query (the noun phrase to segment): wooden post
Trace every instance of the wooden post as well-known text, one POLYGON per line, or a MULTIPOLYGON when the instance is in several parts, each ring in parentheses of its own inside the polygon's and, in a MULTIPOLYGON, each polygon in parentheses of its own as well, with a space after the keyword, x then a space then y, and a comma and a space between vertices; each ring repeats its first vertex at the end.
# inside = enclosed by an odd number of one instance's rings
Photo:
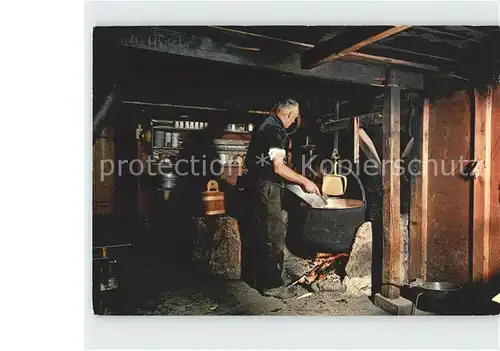
POLYGON ((413 185, 411 202, 410 217, 410 225, 409 272, 409 280, 419 278, 425 281, 427 278, 427 248, 428 214, 427 210, 428 192, 428 184, 429 180, 428 175, 429 145, 429 123, 430 103, 428 99, 424 99, 424 103, 422 117, 420 125, 419 143, 420 149, 420 173, 416 178, 415 184, 413 185))
POLYGON ((383 249, 383 272, 381 292, 383 296, 390 299, 394 299, 400 297, 400 292, 398 286, 400 286, 402 281, 401 273, 402 267, 402 253, 400 219, 400 175, 398 171, 398 163, 400 156, 400 88, 389 70, 387 76, 384 101, 383 122, 383 187, 384 191, 383 200, 383 236, 384 242, 383 249))
POLYGON ((473 243, 472 261, 473 263, 472 272, 473 276, 472 278, 475 283, 480 283, 488 280, 489 270, 489 248, 491 197, 491 172, 492 128, 492 88, 488 87, 486 94, 482 94, 476 90, 474 92, 475 96, 474 127, 474 159, 480 162, 481 166, 478 173, 474 179, 473 190, 473 233, 472 237, 473 243))
POLYGON ((355 117, 353 121, 354 139, 354 157, 353 155, 354 162, 356 165, 359 161, 359 147, 360 149, 359 136, 360 124, 359 117, 355 117))
POLYGON ((111 108, 116 100, 116 93, 114 89, 106 98, 101 107, 94 117, 93 120, 93 143, 95 143, 105 125, 105 122, 108 117, 108 113, 111 108))
MULTIPOLYGON (((333 148, 338 151, 339 145, 338 141, 339 136, 338 135, 338 131, 334 131, 333 134, 333 139, 334 141, 333 148)), ((340 105, 340 101, 337 100, 336 105, 336 113, 334 117, 334 120, 339 120, 340 116, 340 110, 339 112, 340 105)))

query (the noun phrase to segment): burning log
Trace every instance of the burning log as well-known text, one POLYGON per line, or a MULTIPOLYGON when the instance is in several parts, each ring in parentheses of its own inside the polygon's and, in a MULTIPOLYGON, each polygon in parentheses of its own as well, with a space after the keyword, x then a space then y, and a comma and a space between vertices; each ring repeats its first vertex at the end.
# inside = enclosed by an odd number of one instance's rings
POLYGON ((326 279, 328 273, 333 267, 334 262, 341 257, 347 257, 349 254, 336 254, 318 253, 313 260, 314 268, 310 271, 291 284, 291 286, 298 284, 304 284, 311 285, 313 282, 326 279))

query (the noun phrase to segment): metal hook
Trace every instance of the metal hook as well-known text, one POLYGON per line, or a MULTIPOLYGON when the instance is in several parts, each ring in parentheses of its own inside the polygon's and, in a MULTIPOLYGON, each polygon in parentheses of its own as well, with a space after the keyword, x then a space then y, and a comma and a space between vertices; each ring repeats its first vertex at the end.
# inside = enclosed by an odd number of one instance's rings
POLYGON ((334 148, 332 154, 332 159, 337 160, 341 157, 340 156, 338 150, 339 149, 334 148))

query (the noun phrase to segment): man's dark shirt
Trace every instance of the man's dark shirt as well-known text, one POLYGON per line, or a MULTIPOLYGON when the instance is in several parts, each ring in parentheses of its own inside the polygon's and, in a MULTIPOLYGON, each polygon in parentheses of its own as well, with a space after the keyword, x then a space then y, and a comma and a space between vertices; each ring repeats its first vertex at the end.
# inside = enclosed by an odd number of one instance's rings
POLYGON ((286 152, 288 144, 288 137, 282 121, 276 115, 269 115, 260 126, 253 134, 246 156, 245 161, 250 179, 273 182, 283 186, 283 179, 274 172, 272 162, 269 157, 269 150, 272 148, 282 149, 286 152))

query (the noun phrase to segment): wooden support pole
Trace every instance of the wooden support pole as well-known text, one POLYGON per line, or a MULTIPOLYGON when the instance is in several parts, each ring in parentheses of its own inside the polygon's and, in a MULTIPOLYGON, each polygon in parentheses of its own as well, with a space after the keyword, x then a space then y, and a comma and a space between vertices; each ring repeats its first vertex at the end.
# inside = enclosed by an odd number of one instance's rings
POLYGON ((474 127, 474 159, 479 162, 480 168, 478 173, 474 179, 473 190, 473 234, 472 236, 473 246, 472 258, 473 264, 472 270, 474 283, 480 283, 486 281, 489 275, 489 248, 490 226, 491 194, 491 172, 492 128, 492 88, 488 87, 487 91, 483 94, 476 90, 474 92, 475 96, 474 127))
MULTIPOLYGON (((334 150, 338 150, 339 146, 339 142, 338 137, 339 139, 338 132, 339 131, 334 131, 333 134, 334 144, 333 146, 334 150)), ((336 105, 336 109, 334 119, 336 121, 338 121, 340 117, 340 110, 339 112, 340 106, 340 101, 337 100, 336 105)))
POLYGON ((113 90, 106 98, 101 107, 94 117, 93 120, 93 144, 97 140, 103 129, 106 124, 106 120, 109 116, 109 111, 116 100, 116 92, 113 90))
POLYGON ((400 224, 400 176, 398 170, 398 163, 400 155, 400 98, 401 92, 400 88, 395 80, 391 79, 392 75, 389 71, 387 75, 384 100, 383 121, 383 187, 384 191, 383 200, 383 238, 384 242, 383 249, 383 274, 381 292, 383 296, 390 299, 394 299, 400 297, 400 292, 398 287, 402 282, 402 238, 400 224))
POLYGON ((428 212, 427 208, 428 196, 428 188, 429 176, 428 172, 429 150, 429 123, 430 103, 428 99, 425 99, 423 109, 420 126, 419 140, 420 152, 420 171, 413 186, 412 192, 410 214, 410 231, 409 235, 410 239, 409 258, 409 280, 419 278, 425 281, 427 278, 427 243, 428 221, 428 212))
POLYGON ((359 161, 359 151, 360 147, 359 136, 360 126, 359 117, 355 117, 353 121, 354 139, 354 154, 353 156, 354 162, 356 165, 359 161))

